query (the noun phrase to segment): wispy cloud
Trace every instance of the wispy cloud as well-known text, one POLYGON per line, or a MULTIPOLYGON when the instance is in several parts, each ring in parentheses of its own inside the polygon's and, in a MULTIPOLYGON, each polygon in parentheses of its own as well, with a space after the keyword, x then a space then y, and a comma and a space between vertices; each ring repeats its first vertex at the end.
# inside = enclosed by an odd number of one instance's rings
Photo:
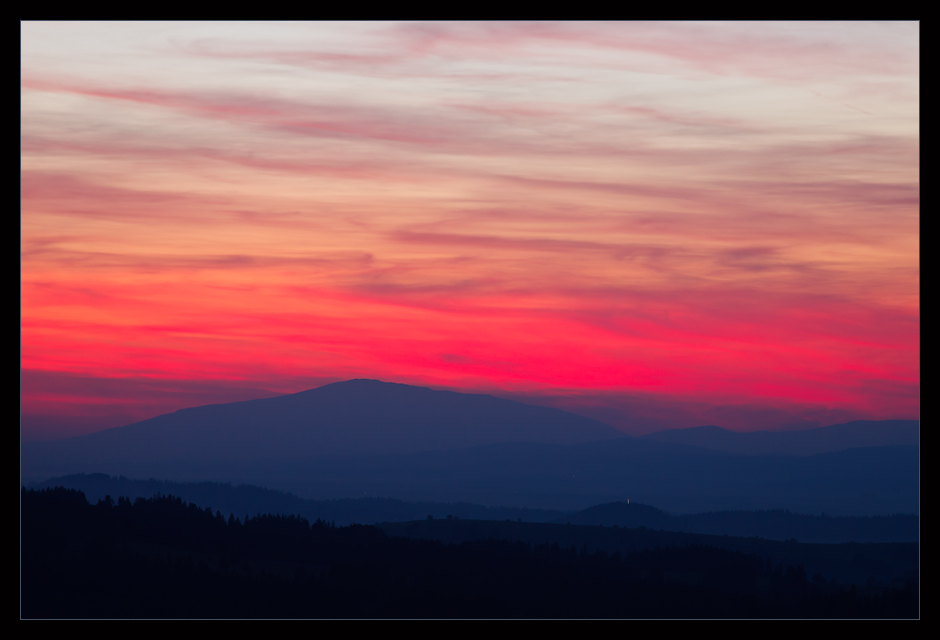
POLYGON ((85 415, 115 393, 153 413, 180 402, 119 383, 96 395, 94 380, 163 380, 177 391, 209 384, 297 392, 316 381, 359 377, 562 398, 629 398, 647 398, 607 407, 625 420, 712 420, 745 429, 747 418, 788 425, 843 416, 914 416, 919 410, 919 200, 918 25, 914 23, 534 23, 152 23, 24 23, 21 71, 22 366, 28 402, 85 415), (56 392, 55 376, 93 381, 56 392))

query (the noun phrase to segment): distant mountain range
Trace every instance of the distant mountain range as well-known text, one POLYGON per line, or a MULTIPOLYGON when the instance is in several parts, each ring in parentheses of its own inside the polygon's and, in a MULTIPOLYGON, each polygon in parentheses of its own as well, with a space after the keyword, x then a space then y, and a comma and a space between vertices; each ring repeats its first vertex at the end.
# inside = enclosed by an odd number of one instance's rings
POLYGON ((800 431, 776 431, 734 432, 715 426, 704 426, 691 428, 667 430, 646 435, 644 438, 661 442, 689 445, 727 452, 751 455, 799 455, 804 456, 844 450, 849 448, 897 445, 919 446, 919 420, 885 420, 881 421, 857 421, 800 431))
POLYGON ((82 471, 183 481, 210 481, 260 485, 317 500, 373 496, 423 502, 465 502, 485 505, 573 511, 601 503, 626 500, 655 504, 672 513, 733 510, 788 509, 795 512, 861 516, 919 512, 919 449, 915 447, 873 447, 809 456, 744 456, 635 438, 626 438, 574 445, 556 445, 537 443, 503 443, 453 450, 377 456, 338 456, 303 459, 180 464, 127 462, 87 466, 82 471))
POLYGON ((234 486, 228 483, 180 483, 152 480, 134 480, 102 474, 77 474, 33 484, 29 488, 39 489, 57 487, 81 490, 92 504, 108 496, 115 500, 119 497, 148 499, 158 494, 176 496, 187 502, 240 517, 267 514, 299 515, 311 521, 321 519, 338 525, 388 523, 431 519, 450 519, 535 522, 632 528, 749 537, 756 536, 770 540, 797 540, 810 543, 831 543, 916 542, 919 538, 919 517, 910 514, 870 517, 839 517, 799 514, 781 510, 711 512, 674 516, 652 506, 636 503, 616 502, 596 505, 578 512, 566 513, 555 510, 484 506, 470 503, 414 502, 377 497, 330 500, 309 500, 284 492, 248 485, 234 486))
POLYGON ((803 432, 738 434, 713 427, 678 430, 631 439, 601 422, 556 409, 537 407, 485 395, 467 394, 368 380, 353 380, 276 398, 190 408, 123 427, 59 441, 21 444, 21 480, 31 482, 69 474, 94 472, 131 477, 254 484, 287 491, 308 499, 379 497, 411 501, 445 503, 463 502, 495 506, 570 511, 628 498, 657 505, 673 513, 753 509, 789 509, 797 512, 860 516, 919 512, 919 453, 916 422, 852 423, 803 432), (768 442, 780 445, 767 451, 768 442))

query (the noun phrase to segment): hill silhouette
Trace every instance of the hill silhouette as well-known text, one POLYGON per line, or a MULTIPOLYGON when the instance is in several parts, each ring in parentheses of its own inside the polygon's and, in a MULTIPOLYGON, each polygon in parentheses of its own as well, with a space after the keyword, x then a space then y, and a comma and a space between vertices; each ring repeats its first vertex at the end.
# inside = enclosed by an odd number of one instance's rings
POLYGON ((233 514, 237 516, 261 514, 298 515, 311 521, 322 520, 341 525, 407 521, 424 518, 428 515, 438 518, 454 517, 481 520, 522 520, 534 522, 551 522, 563 516, 564 511, 507 507, 489 507, 471 503, 423 502, 405 501, 381 496, 322 500, 303 499, 294 494, 252 485, 238 485, 216 482, 181 482, 159 481, 154 479, 136 480, 97 473, 64 476, 33 484, 27 488, 40 489, 60 487, 82 491, 92 503, 110 496, 115 500, 121 497, 133 501, 139 498, 149 499, 155 495, 171 494, 202 508, 210 507, 226 515, 233 514))
POLYGON ((864 516, 919 512, 919 447, 870 447, 809 456, 745 456, 636 438, 624 438, 576 445, 532 443, 502 443, 457 449, 408 454, 260 460, 237 462, 132 462, 92 465, 78 470, 191 482, 195 480, 259 485, 315 500, 380 496, 407 501, 447 503, 462 502, 483 505, 573 511, 628 498, 640 503, 653 504, 673 514, 715 511, 785 509, 800 513, 864 516))
POLYGON ((52 442, 23 443, 23 476, 47 476, 89 471, 89 464, 118 462, 143 463, 152 461, 213 463, 219 461, 307 458, 328 455, 398 454, 508 442, 536 442, 556 444, 571 444, 623 437, 620 432, 597 421, 553 408, 540 407, 480 394, 468 394, 358 378, 280 397, 189 408, 118 428, 52 442))
POLYGON ((641 526, 652 529, 675 531, 675 519, 667 513, 650 505, 617 501, 593 506, 558 519, 556 523, 567 523, 579 525, 610 526, 637 528, 641 526))
POLYGON ((412 502, 383 497, 369 497, 323 500, 304 499, 289 493, 255 486, 213 482, 185 483, 112 477, 105 474, 78 474, 53 479, 27 487, 37 489, 60 487, 82 491, 91 502, 106 498, 148 499, 156 495, 171 494, 200 507, 238 516, 269 513, 277 515, 298 515, 311 521, 322 520, 340 525, 402 522, 427 518, 446 519, 568 523, 578 525, 613 526, 748 537, 757 536, 771 540, 796 540, 814 543, 845 543, 916 542, 919 538, 919 517, 911 514, 897 514, 888 516, 854 517, 800 514, 786 510, 730 511, 672 515, 652 506, 636 503, 614 502, 596 505, 578 512, 510 507, 491 507, 464 502, 412 502))
POLYGON ((881 421, 856 421, 800 431, 775 431, 735 432, 715 426, 706 426, 667 430, 645 435, 644 438, 661 442, 695 446, 722 451, 750 455, 811 455, 840 451, 851 448, 898 445, 919 446, 919 420, 885 420, 881 421))

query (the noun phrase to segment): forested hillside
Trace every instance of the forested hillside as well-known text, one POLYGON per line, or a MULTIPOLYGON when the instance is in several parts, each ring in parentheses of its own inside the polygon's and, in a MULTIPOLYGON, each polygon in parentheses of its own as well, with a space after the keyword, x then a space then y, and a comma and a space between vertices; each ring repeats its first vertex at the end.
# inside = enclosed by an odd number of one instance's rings
POLYGON ((862 587, 837 585, 822 575, 807 576, 803 566, 768 563, 758 555, 700 545, 677 546, 622 553, 592 552, 574 547, 490 539, 446 545, 438 541, 391 537, 374 526, 336 527, 321 520, 312 524, 298 517, 262 516, 239 521, 169 496, 89 503, 81 492, 58 488, 21 491, 21 615, 26 618, 223 617, 249 618, 290 617, 638 617, 642 618, 707 617, 918 617, 918 587, 913 578, 904 584, 862 587))

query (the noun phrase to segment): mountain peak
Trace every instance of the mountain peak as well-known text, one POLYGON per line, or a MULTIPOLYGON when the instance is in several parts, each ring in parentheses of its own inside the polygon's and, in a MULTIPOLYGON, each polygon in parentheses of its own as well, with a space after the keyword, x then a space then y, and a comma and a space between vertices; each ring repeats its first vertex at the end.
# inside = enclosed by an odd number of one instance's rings
POLYGON ((331 455, 396 454, 510 442, 532 442, 552 444, 573 444, 624 437, 622 433, 595 420, 553 408, 533 406, 488 395, 441 391, 417 386, 366 379, 354 379, 325 385, 298 393, 263 399, 196 407, 164 415, 127 426, 41 445, 44 456, 88 461, 122 459, 227 461, 261 459, 297 459, 331 455))

